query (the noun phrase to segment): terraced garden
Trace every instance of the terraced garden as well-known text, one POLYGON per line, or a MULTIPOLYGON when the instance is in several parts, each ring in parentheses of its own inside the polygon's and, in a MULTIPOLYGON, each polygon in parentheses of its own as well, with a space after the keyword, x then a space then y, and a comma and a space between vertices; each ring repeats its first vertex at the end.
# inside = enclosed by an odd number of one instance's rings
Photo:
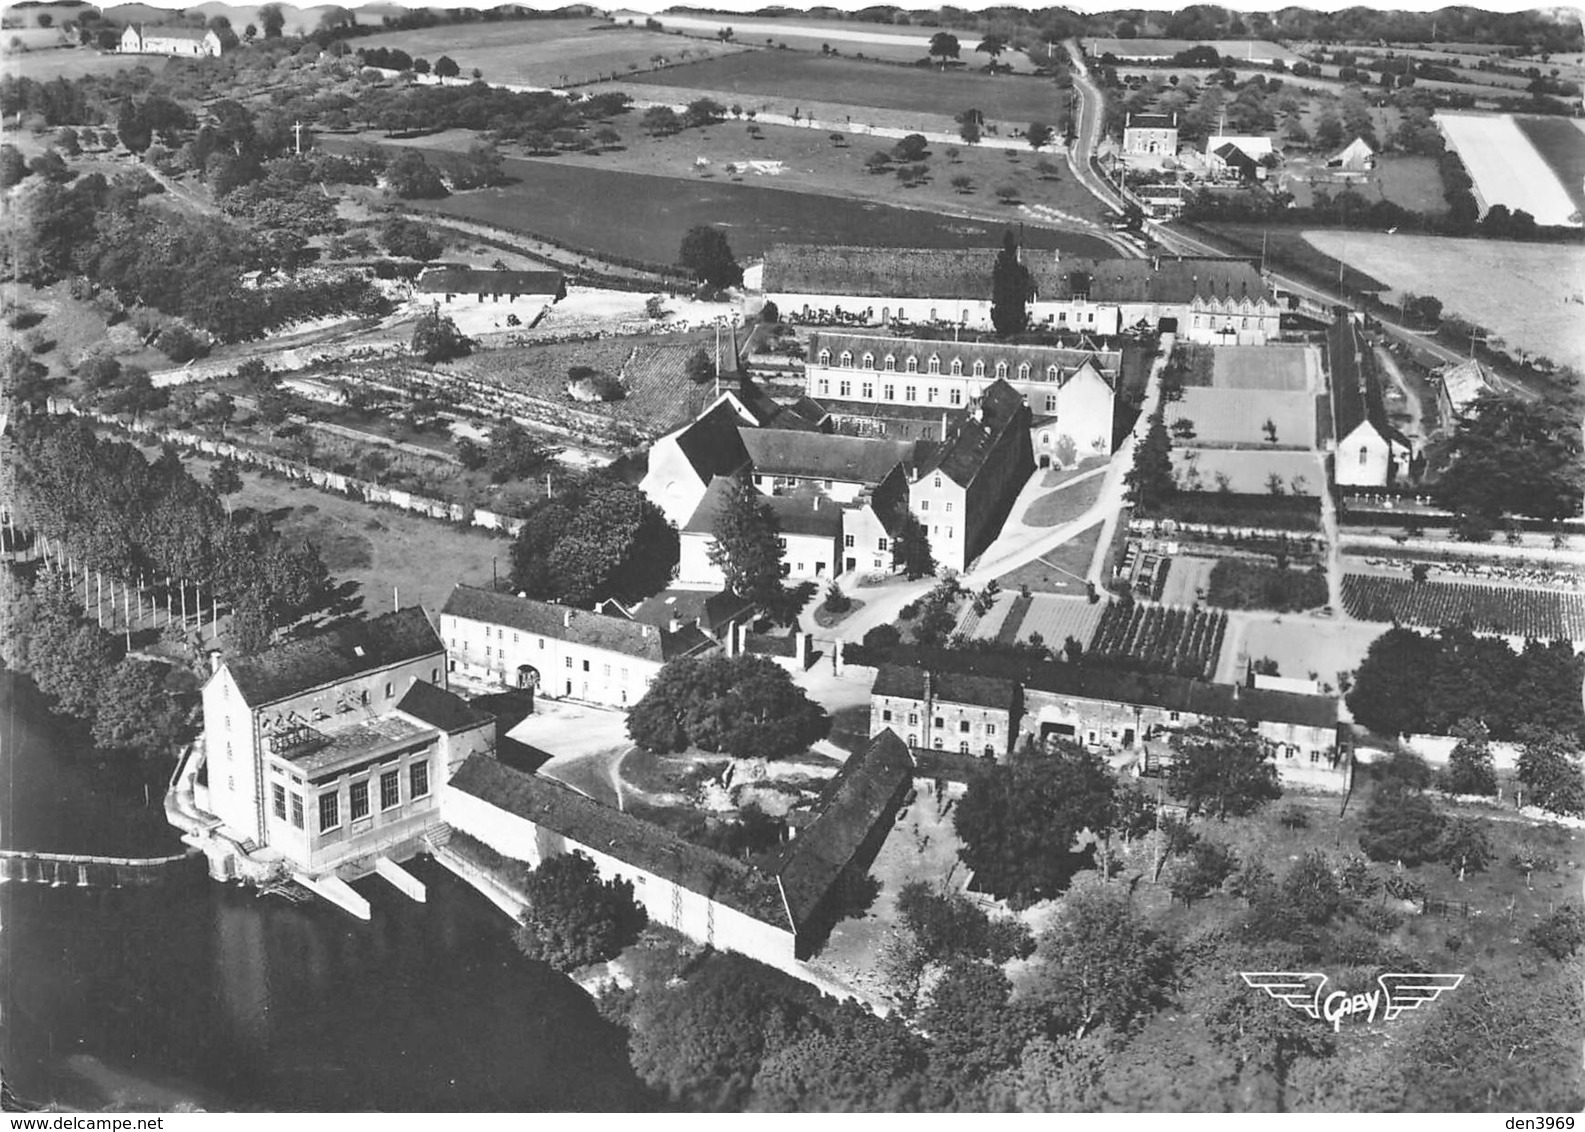
POLYGON ((1585 640, 1585 595, 1500 585, 1427 581, 1349 573, 1343 579, 1343 601, 1349 615, 1361 620, 1382 622, 1395 621, 1419 627, 1438 628, 1466 623, 1474 630, 1528 638, 1585 640))
POLYGON ((1225 612, 1114 601, 1108 605, 1086 655, 1133 671, 1210 678, 1214 675, 1227 625, 1225 612))

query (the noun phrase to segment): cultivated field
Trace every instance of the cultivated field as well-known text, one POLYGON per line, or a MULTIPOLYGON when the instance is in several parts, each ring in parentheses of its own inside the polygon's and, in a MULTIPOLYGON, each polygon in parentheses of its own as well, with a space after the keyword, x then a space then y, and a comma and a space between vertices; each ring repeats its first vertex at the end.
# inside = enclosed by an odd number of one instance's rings
POLYGON ((1351 266, 1380 279, 1395 291, 1389 302, 1405 292, 1432 293, 1444 303, 1444 311, 1485 327, 1493 335, 1492 346, 1503 345, 1548 357, 1561 364, 1585 367, 1585 247, 1371 233, 1305 230, 1304 239, 1326 256, 1344 258, 1351 266))
POLYGON ((1113 601, 1108 605, 1086 653, 1095 658, 1108 660, 1135 671, 1209 677, 1214 674, 1227 623, 1227 613, 1113 601))
POLYGON ((1230 619, 1228 634, 1217 679, 1223 682, 1237 682, 1245 679, 1248 663, 1267 657, 1277 662, 1281 676, 1303 677, 1310 676, 1337 687, 1337 673, 1354 671, 1363 660, 1371 644, 1384 630, 1384 626, 1337 619, 1307 618, 1291 614, 1235 613, 1230 619))
POLYGON ((1184 448, 1175 446, 1172 452, 1174 475, 1185 490, 1214 492, 1220 490, 1222 481, 1219 477, 1226 477, 1227 490, 1237 493, 1260 494, 1269 492, 1273 475, 1278 476, 1284 494, 1319 496, 1325 482, 1324 467, 1320 458, 1312 452, 1184 448))
POLYGON ((1515 120, 1521 131, 1553 172, 1566 193, 1570 196, 1576 209, 1585 210, 1585 121, 1552 117, 1519 117, 1515 120))
MULTIPOLYGON (((440 201, 411 202, 416 208, 554 239, 579 248, 665 264, 674 263, 683 235, 695 225, 713 225, 724 229, 739 260, 761 254, 774 243, 957 247, 998 245, 1009 223, 966 219, 869 202, 750 185, 625 173, 554 162, 509 159, 504 164, 513 184, 458 194, 440 201)), ((1085 256, 1106 256, 1110 247, 1095 236, 1030 227, 1025 229, 1025 245, 1085 256)))
POLYGON ((488 82, 551 86, 588 83, 689 60, 734 54, 744 49, 736 45, 710 41, 680 41, 676 36, 587 19, 555 19, 475 23, 384 33, 349 41, 353 48, 391 47, 433 61, 443 54, 452 57, 466 73, 478 67, 488 82))
POLYGON ((1403 154, 1383 154, 1378 156, 1376 168, 1359 178, 1342 179, 1325 169, 1326 153, 1312 156, 1295 155, 1287 158, 1279 179, 1279 187, 1292 193, 1299 208, 1313 206, 1317 193, 1324 192, 1334 197, 1345 190, 1360 194, 1368 201, 1386 200, 1412 211, 1433 215, 1445 214, 1447 205, 1440 169, 1435 158, 1403 154))
POLYGON ((1193 422, 1194 437, 1191 442, 1203 445, 1238 445, 1276 449, 1313 448, 1315 441, 1315 398, 1311 394, 1242 388, 1187 387, 1181 399, 1166 406, 1169 427, 1181 419, 1193 422), (1275 426, 1275 441, 1271 440, 1264 426, 1268 421, 1275 426))
POLYGON ((1552 166, 1542 157, 1513 116, 1460 114, 1439 112, 1435 118, 1452 148, 1456 150, 1474 182, 1478 198, 1488 207, 1498 204, 1530 213, 1541 226, 1580 225, 1580 205, 1560 181, 1552 166))
MULTIPOLYGON (((27 78, 42 82, 57 78, 70 80, 89 74, 111 74, 143 67, 156 71, 163 70, 166 60, 153 56, 104 53, 83 48, 17 52, 6 52, 0 56, 0 73, 7 77, 27 78)), ((0 33, 0 40, 8 37, 0 33)))
POLYGON ((1085 596, 1066 596, 1035 592, 1026 598, 1005 588, 992 609, 972 627, 972 636, 1008 644, 1028 640, 1035 634, 1048 647, 1059 649, 1070 636, 1087 648, 1108 607, 1104 602, 1091 603, 1085 596))
POLYGON ((1085 578, 1095 557, 1103 524, 1096 523, 1042 556, 999 577, 997 582, 1007 591, 1027 586, 1036 594, 1086 595, 1085 578))
POLYGON ((1160 57, 1169 58, 1196 46, 1207 45, 1214 47, 1221 56, 1264 63, 1278 58, 1290 64, 1302 58, 1291 50, 1273 42, 1261 40, 1199 40, 1152 38, 1118 39, 1114 38, 1084 39, 1083 44, 1087 54, 1097 58, 1109 52, 1121 59, 1130 56, 1142 59, 1160 57))
MULTIPOLYGON (((668 12, 658 16, 664 29, 714 39, 721 30, 730 26, 737 42, 785 44, 788 48, 815 52, 825 43, 844 55, 859 55, 892 61, 913 62, 925 57, 932 36, 941 30, 954 35, 960 42, 960 60, 969 67, 988 61, 989 56, 973 52, 982 38, 978 32, 948 28, 921 28, 857 21, 808 19, 758 19, 728 15, 714 17, 668 12)), ((997 62, 1012 66, 1015 71, 1033 71, 1035 64, 1020 51, 1007 50, 997 62)), ((620 22, 643 23, 644 13, 615 13, 620 22)))
POLYGON ((1264 390, 1283 392, 1304 392, 1316 389, 1318 359, 1313 348, 1299 345, 1213 347, 1212 387, 1220 389, 1264 390))
POLYGON ((1358 619, 1382 622, 1395 620, 1406 624, 1432 628, 1458 625, 1467 621, 1474 630, 1548 640, 1564 637, 1570 640, 1585 640, 1585 595, 1512 586, 1430 581, 1422 582, 1378 575, 1347 573, 1343 579, 1343 599, 1348 613, 1358 619))
POLYGON ((1059 128, 1067 99, 1050 80, 1008 78, 929 69, 902 69, 888 65, 781 52, 756 52, 670 68, 644 78, 648 84, 712 93, 724 99, 753 99, 761 112, 791 113, 800 103, 819 102, 847 107, 850 115, 859 118, 862 108, 872 107, 952 118, 969 107, 980 110, 991 124, 1000 123, 1003 135, 1036 119, 1059 128))

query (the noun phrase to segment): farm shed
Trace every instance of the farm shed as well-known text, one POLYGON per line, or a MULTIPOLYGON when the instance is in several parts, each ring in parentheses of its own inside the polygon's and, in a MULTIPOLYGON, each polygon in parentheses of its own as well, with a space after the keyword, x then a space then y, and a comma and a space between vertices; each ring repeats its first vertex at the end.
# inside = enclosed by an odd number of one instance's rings
POLYGON ((483 270, 468 268, 444 267, 426 269, 420 276, 415 287, 417 294, 444 296, 444 301, 448 303, 459 297, 474 296, 479 301, 516 303, 521 299, 530 305, 557 302, 566 295, 564 277, 558 272, 483 270))

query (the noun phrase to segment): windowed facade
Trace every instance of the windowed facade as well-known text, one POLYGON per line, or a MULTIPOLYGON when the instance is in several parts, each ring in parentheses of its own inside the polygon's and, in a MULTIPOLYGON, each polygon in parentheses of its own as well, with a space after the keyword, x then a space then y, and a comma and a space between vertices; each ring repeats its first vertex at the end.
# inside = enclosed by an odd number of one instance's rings
POLYGON ((380 778, 380 802, 382 810, 389 810, 400 804, 400 776, 398 770, 392 770, 382 774, 380 778))

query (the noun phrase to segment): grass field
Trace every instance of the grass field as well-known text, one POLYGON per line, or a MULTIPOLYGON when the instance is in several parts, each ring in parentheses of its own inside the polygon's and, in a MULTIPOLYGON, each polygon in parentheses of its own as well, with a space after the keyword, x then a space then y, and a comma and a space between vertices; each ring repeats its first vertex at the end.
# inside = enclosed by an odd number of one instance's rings
POLYGON ((1435 118, 1449 145, 1459 155, 1474 182, 1480 198, 1489 206, 1499 204, 1530 213, 1539 225, 1578 225, 1580 206, 1511 115, 1482 115, 1439 112, 1435 118))
POLYGON ((1275 473, 1287 494, 1319 495, 1325 484, 1324 466, 1315 454, 1309 452, 1187 448, 1174 446, 1172 456, 1175 476, 1190 490, 1219 491, 1219 475, 1227 477, 1228 490, 1239 493, 1260 494, 1267 492, 1270 477, 1275 473), (1198 486, 1193 486, 1196 473, 1198 486))
MULTIPOLYGON (((106 53, 80 48, 73 49, 6 52, 0 56, 0 73, 8 77, 27 78, 42 82, 57 78, 70 80, 91 74, 112 74, 141 66, 159 72, 164 66, 166 61, 157 57, 106 53)), ((9 36, 0 34, 0 41, 9 36)))
MULTIPOLYGON (((875 203, 749 185, 625 173, 552 162, 507 160, 504 167, 514 184, 460 194, 436 202, 413 202, 420 209, 547 237, 591 251, 633 257, 655 263, 673 263, 684 234, 695 225, 712 225, 724 229, 739 260, 760 254, 777 242, 941 247, 996 246, 1010 223, 973 220, 875 203)), ((1025 229, 1025 246, 1104 258, 1110 247, 1095 236, 1030 227, 1025 229)))
POLYGON ((1307 229, 1304 239, 1327 257, 1343 257, 1351 266, 1378 278, 1396 291, 1389 301, 1395 301, 1399 290, 1433 294, 1443 302, 1445 311, 1485 327, 1493 336, 1490 345, 1546 356, 1561 364, 1585 367, 1585 305, 1585 247, 1307 229))
POLYGON ((1299 345, 1213 347, 1212 384, 1213 388, 1299 392, 1311 390, 1316 361, 1313 348, 1299 345))
POLYGON ((1194 429, 1194 442, 1203 445, 1235 444, 1253 447, 1282 448, 1313 448, 1315 441, 1315 417, 1314 398, 1311 394, 1262 390, 1189 387, 1184 390, 1183 398, 1167 405, 1168 426, 1182 420, 1192 421, 1194 429), (1275 426, 1275 441, 1270 440, 1264 426, 1268 421, 1275 426))
POLYGON ((979 75, 965 72, 899 68, 887 65, 785 52, 756 52, 671 68, 647 77, 645 81, 656 85, 725 93, 741 98, 772 99, 791 108, 799 102, 817 101, 849 106, 856 117, 860 108, 873 107, 953 117, 967 108, 979 109, 989 122, 1002 124, 1001 132, 1039 120, 1059 128, 1066 98, 1051 81, 979 75))
POLYGON ((1262 40, 1202 40, 1150 38, 1118 39, 1102 38, 1086 38, 1083 43, 1086 53, 1096 58, 1109 52, 1121 59, 1130 56, 1142 58, 1173 56, 1201 44, 1212 46, 1223 56, 1242 60, 1249 59, 1262 60, 1281 59, 1289 64, 1302 58, 1291 50, 1273 42, 1262 40))
MULTIPOLYGON (((624 144, 602 153, 566 154, 549 160, 559 164, 679 178, 705 185, 715 181, 870 200, 881 205, 903 200, 911 205, 996 218, 1014 214, 993 195, 1001 186, 1013 186, 1023 204, 1049 207, 1068 214, 1099 219, 1102 209, 1080 184, 1062 171, 1054 179, 1038 171, 1039 156, 963 146, 955 160, 945 156, 946 146, 933 146, 925 162, 929 173, 921 184, 904 188, 893 174, 871 174, 863 164, 873 153, 890 145, 887 140, 845 134, 840 145, 829 138, 831 131, 770 125, 758 126, 760 137, 749 136, 745 125, 736 121, 657 138, 642 133, 631 116, 616 120, 624 144), (756 173, 750 162, 782 162, 779 173, 756 173), (959 176, 970 178, 965 192, 950 183, 959 176)), ((467 145, 476 139, 466 131, 454 131, 467 145)))
POLYGON ((1433 215, 1445 214, 1447 207, 1443 183, 1437 162, 1433 158, 1401 154, 1385 154, 1378 156, 1376 169, 1359 179, 1339 181, 1324 169, 1324 154, 1314 157, 1296 156, 1289 158, 1280 178, 1280 187, 1292 193, 1299 208, 1312 206, 1319 191, 1334 197, 1346 189, 1362 195, 1369 201, 1386 200, 1412 211, 1433 215))
POLYGON ((588 83, 682 61, 734 54, 744 50, 736 45, 710 41, 684 40, 662 33, 606 23, 593 19, 545 19, 463 24, 384 33, 349 41, 352 47, 392 47, 433 61, 441 55, 451 56, 466 72, 478 67, 489 82, 553 86, 588 83))
POLYGON ((1303 678, 1311 676, 1336 687, 1338 672, 1352 672, 1362 662, 1372 642, 1384 631, 1384 626, 1343 620, 1260 613, 1232 613, 1217 679, 1236 682, 1245 678, 1247 663, 1269 657, 1278 663, 1280 675, 1303 678))
POLYGON ((1026 525, 1036 527, 1057 527, 1082 515, 1097 499, 1104 484, 1105 475, 1093 475, 1088 479, 1072 485, 1055 489, 1033 502, 1022 516, 1022 520, 1026 525))
POLYGON ((1027 585, 1034 593, 1084 595, 1087 589, 1081 580, 1087 575, 1101 537, 1102 524, 1098 523, 1076 535, 1042 557, 1015 569, 997 579, 1004 591, 1027 585))

